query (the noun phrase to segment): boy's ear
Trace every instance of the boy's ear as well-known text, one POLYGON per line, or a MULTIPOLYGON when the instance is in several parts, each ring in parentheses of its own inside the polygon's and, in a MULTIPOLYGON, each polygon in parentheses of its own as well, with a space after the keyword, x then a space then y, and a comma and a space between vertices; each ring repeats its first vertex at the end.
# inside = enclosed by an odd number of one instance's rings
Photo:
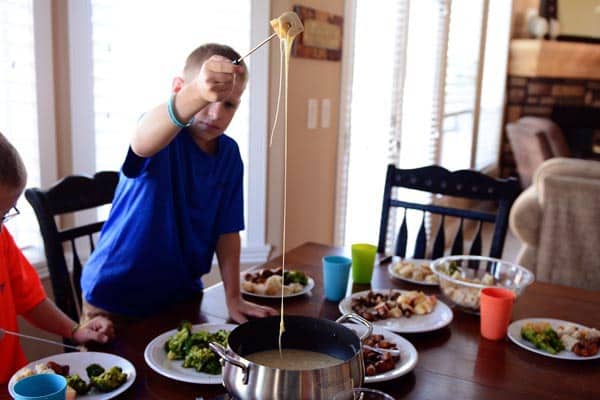
POLYGON ((183 78, 179 77, 175 77, 173 80, 172 85, 172 91, 175 93, 179 92, 181 89, 184 83, 184 82, 183 78))

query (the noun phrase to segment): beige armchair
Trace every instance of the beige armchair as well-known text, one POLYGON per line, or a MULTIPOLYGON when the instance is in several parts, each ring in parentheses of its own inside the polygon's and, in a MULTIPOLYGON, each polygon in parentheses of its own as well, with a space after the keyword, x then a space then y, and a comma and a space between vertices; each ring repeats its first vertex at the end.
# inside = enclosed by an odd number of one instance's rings
POLYGON ((595 290, 600 290, 600 162, 596 161, 568 158, 554 158, 544 162, 535 173, 532 185, 517 198, 511 210, 509 223, 512 231, 523 243, 517 261, 522 265, 534 272, 538 281, 555 283, 595 290))
POLYGON ((570 157, 572 156, 563 133, 560 127, 550 119, 546 118, 531 116, 525 116, 515 122, 507 124, 506 129, 513 153, 522 187, 525 188, 531 185, 535 170, 546 160, 555 157, 570 157))

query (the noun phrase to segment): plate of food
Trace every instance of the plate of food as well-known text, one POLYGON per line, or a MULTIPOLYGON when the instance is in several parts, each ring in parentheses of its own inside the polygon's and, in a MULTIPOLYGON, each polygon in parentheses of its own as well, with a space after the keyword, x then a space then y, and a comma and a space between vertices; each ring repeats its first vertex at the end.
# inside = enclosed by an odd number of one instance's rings
POLYGON ((339 304, 339 309, 342 314, 355 313, 372 322, 374 326, 400 333, 416 333, 432 331, 446 326, 453 320, 453 312, 447 305, 440 301, 433 295, 427 295, 420 291, 410 291, 394 289, 381 289, 358 292, 342 300, 339 304))
POLYGON ((156 372, 169 378, 179 381, 202 384, 222 384, 222 371, 219 357, 208 348, 208 343, 213 342, 219 343, 226 347, 229 334, 237 325, 231 324, 217 324, 211 323, 194 325, 184 320, 178 328, 164 333, 153 339, 146 347, 144 354, 145 362, 156 372))
MULTIPOLYGON (((365 341, 363 345, 369 346, 372 349, 363 348, 363 353, 365 368, 365 383, 367 384, 395 379, 408 373, 414 369, 418 360, 418 354, 416 349, 409 341, 394 333, 374 325, 372 334, 365 341), (392 352, 386 352, 386 350, 392 350, 392 352), (373 350, 373 348, 381 350, 373 350)), ((366 326, 350 323, 343 324, 353 330, 359 335, 363 334, 366 330, 366 326)))
POLYGON ((114 398, 129 388, 136 379, 136 371, 134 366, 127 360, 119 356, 107 353, 97 352, 72 352, 68 353, 61 353, 37 360, 30 363, 15 373, 9 381, 8 386, 10 395, 15 397, 14 386, 18 381, 28 376, 43 373, 57 373, 66 377, 68 384, 68 394, 82 400, 106 400, 114 398))
POLYGON ((286 268, 282 281, 282 267, 272 268, 268 268, 251 271, 246 271, 241 273, 241 292, 246 295, 264 298, 280 298, 282 291, 282 283, 283 285, 284 298, 300 296, 310 292, 315 286, 314 280, 301 271, 286 268))
POLYGON ((527 350, 549 357, 571 360, 587 360, 600 358, 600 330, 575 323, 562 320, 547 318, 529 318, 516 321, 510 324, 508 328, 508 337, 517 345, 527 350))
POLYGON ((413 283, 422 285, 437 286, 440 284, 435 273, 431 270, 430 266, 431 260, 417 259, 394 259, 393 262, 388 265, 388 273, 394 278, 413 283))

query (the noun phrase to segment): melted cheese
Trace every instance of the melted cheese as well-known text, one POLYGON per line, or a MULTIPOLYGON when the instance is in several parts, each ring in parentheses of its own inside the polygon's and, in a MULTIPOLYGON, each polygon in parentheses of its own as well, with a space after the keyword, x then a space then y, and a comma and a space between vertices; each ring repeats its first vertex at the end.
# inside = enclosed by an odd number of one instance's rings
POLYGON ((275 350, 262 351, 245 356, 245 358, 257 364, 273 368, 287 370, 311 370, 331 367, 342 363, 342 360, 336 358, 326 354, 312 351, 286 348, 283 352, 275 350))
MULTIPOLYGON (((281 64, 284 68, 285 82, 285 88, 284 127, 284 187, 283 191, 284 195, 282 242, 282 278, 285 274, 286 225, 287 185, 287 142, 288 120, 288 86, 289 64, 293 42, 296 36, 305 30, 297 14, 293 12, 285 12, 280 17, 269 21, 272 27, 280 39, 281 43, 280 50, 285 56, 285 62, 281 64)), ((282 285, 280 312, 279 343, 279 348, 280 358, 283 358, 282 347, 282 335, 285 330, 284 319, 284 292, 282 285)), ((280 76, 280 86, 277 107, 276 117, 273 126, 273 131, 276 124, 279 107, 279 103, 281 96, 281 73, 280 76)))

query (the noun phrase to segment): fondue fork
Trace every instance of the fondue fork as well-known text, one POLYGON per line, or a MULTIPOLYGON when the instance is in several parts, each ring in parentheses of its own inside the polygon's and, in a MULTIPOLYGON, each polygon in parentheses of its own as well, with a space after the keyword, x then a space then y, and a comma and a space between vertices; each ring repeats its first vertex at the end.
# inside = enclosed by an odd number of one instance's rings
POLYGON ((259 48, 268 42, 278 34, 275 32, 268 37, 253 48, 247 53, 244 55, 233 61, 233 64, 238 65, 241 61, 247 57, 259 48))
POLYGON ((42 338, 19 333, 6 330, 7 329, 0 328, 0 332, 5 334, 14 336, 46 343, 55 345, 79 351, 85 351, 85 347, 81 346, 75 346, 69 345, 54 341, 42 338))
POLYGON ((367 345, 362 344, 364 345, 361 346, 365 349, 376 352, 382 354, 389 353, 393 355, 399 356, 401 355, 401 351, 397 349, 389 349, 374 347, 367 345))

